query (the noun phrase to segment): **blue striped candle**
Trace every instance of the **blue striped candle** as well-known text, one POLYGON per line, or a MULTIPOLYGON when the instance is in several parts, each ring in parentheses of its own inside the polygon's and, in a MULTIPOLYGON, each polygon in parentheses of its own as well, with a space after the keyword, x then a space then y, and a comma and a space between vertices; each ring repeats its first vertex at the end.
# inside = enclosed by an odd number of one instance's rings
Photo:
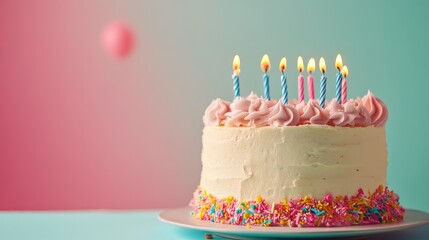
POLYGON ((239 76, 234 73, 233 76, 233 84, 234 94, 235 98, 240 97, 240 89, 239 80, 239 76))
POLYGON ((321 57, 319 61, 319 66, 320 70, 322 73, 320 85, 320 105, 323 109, 325 107, 326 95, 326 89, 327 79, 325 75, 326 69, 326 65, 325 61, 323 57, 321 57))
POLYGON ((341 104, 341 100, 343 99, 341 99, 342 83, 342 76, 341 72, 338 72, 336 76, 336 98, 337 102, 341 104))
POLYGON ((342 63, 342 59, 340 54, 338 54, 336 58, 335 65, 339 72, 337 73, 336 78, 336 98, 337 102, 341 104, 342 102, 341 96, 342 88, 342 77, 341 70, 343 65, 342 63))
POLYGON ((264 83, 264 91, 265 99, 270 100, 270 92, 269 81, 269 77, 267 73, 268 72, 265 72, 263 77, 264 83))
POLYGON ((283 103, 285 106, 288 102, 288 97, 287 82, 286 84, 287 79, 284 73, 285 72, 282 72, 281 79, 282 95, 283 103))
POLYGON ((327 78, 326 78, 324 73, 323 72, 321 79, 320 97, 320 105, 323 109, 325 107, 326 95, 326 88, 327 78))
POLYGON ((261 62, 261 68, 264 73, 263 77, 264 85, 264 91, 265 99, 270 100, 270 92, 269 81, 269 77, 267 73, 267 72, 270 68, 270 64, 268 56, 265 54, 262 59, 261 62))
POLYGON ((286 58, 283 57, 281 60, 279 67, 279 68, 281 72, 281 81, 282 95, 283 103, 285 106, 288 102, 288 94, 287 83, 287 79, 284 72, 286 68, 287 62, 286 63, 286 58))
POLYGON ((239 83, 240 67, 240 60, 238 55, 235 55, 233 62, 233 74, 232 76, 233 80, 233 84, 234 94, 235 98, 240 97, 240 87, 239 83))

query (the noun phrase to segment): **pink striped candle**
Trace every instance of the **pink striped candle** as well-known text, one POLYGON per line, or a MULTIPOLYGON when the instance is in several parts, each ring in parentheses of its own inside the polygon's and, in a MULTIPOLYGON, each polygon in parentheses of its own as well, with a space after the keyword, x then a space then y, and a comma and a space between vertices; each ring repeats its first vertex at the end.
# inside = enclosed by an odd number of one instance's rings
POLYGON ((315 62, 314 58, 311 58, 307 66, 307 70, 309 74, 307 78, 307 82, 309 95, 309 99, 314 99, 314 77, 312 76, 312 72, 314 72, 315 68, 315 62))
POLYGON ((347 79, 346 79, 349 73, 347 66, 343 66, 341 70, 341 74, 343 75, 342 86, 342 93, 341 95, 342 99, 342 103, 345 104, 347 100, 347 79))
POLYGON ((297 65, 299 73, 298 80, 298 101, 300 102, 304 101, 304 77, 302 74, 302 72, 304 68, 303 60, 301 56, 299 56, 298 59, 297 65))

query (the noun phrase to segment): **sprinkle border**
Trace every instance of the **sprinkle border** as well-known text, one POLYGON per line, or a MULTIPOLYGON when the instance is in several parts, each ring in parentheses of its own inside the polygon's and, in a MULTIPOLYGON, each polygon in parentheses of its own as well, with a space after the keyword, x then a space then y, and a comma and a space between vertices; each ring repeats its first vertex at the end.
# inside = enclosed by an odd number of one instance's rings
POLYGON ((329 227, 386 223, 402 221, 405 210, 399 203, 399 196, 387 188, 380 185, 373 193, 368 192, 366 196, 362 189, 358 189, 357 194, 353 196, 333 196, 329 193, 322 199, 316 199, 305 196, 304 198, 286 200, 269 205, 260 195, 255 200, 245 201, 239 201, 232 196, 219 199, 213 195, 204 190, 200 187, 194 192, 194 196, 189 205, 194 209, 191 213, 192 217, 199 220, 209 221, 224 224, 251 226, 268 226, 305 227, 329 227))

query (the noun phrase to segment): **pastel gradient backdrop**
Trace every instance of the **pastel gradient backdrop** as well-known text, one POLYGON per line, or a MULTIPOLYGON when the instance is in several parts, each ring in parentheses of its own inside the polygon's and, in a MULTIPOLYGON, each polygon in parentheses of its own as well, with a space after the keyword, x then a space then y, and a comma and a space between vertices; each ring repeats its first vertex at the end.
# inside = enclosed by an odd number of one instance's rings
MULTIPOLYGON (((428 180, 429 159, 427 155, 429 130, 427 120, 429 116, 427 96, 429 85, 428 75, 429 34, 427 30, 429 1, 370 0, 354 1, 146 1, 120 0, 27 1, 0 1, 0 210, 48 209, 89 209, 96 208, 129 209, 176 207, 186 205, 199 181, 202 119, 205 108, 215 97, 232 98, 231 62, 236 53, 242 58, 241 93, 246 96, 251 91, 263 94, 262 74, 258 65, 263 54, 269 54, 273 66, 271 72, 271 97, 280 98, 280 75, 276 68, 282 56, 286 56, 289 62, 287 72, 290 98, 297 98, 296 59, 301 54, 307 64, 309 57, 325 57, 328 65, 328 99, 334 96, 334 61, 336 53, 342 53, 344 61, 349 67, 349 97, 363 96, 369 88, 388 105, 390 112, 387 130, 389 156, 388 181, 391 188, 398 192, 405 207, 429 211, 428 202, 429 195, 428 180), (120 18, 133 27, 137 46, 127 59, 119 61, 108 56, 101 47, 100 34, 106 23, 120 18)), ((319 71, 315 72, 317 97, 319 89, 319 71)))

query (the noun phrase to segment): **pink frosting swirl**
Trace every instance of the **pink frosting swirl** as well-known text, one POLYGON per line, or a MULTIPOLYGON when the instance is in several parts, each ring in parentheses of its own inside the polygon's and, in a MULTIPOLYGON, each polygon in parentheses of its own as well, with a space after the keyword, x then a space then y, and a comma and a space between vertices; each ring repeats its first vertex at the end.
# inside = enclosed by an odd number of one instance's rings
POLYGON ((248 100, 253 101, 259 98, 254 92, 251 92, 247 97, 248 100))
POLYGON ((269 125, 277 127, 286 126, 295 126, 298 124, 299 118, 299 114, 297 110, 293 106, 289 105, 283 105, 281 101, 280 101, 275 105, 270 108, 270 112, 268 116, 268 121, 269 125))
POLYGON ((371 121, 371 125, 378 127, 384 126, 388 118, 388 111, 386 106, 383 101, 376 97, 369 91, 368 91, 367 95, 362 98, 362 104, 366 109, 369 113, 369 114, 371 121))
POLYGON ((205 111, 205 115, 203 117, 203 121, 205 125, 210 126, 216 126, 223 125, 225 122, 226 118, 225 114, 230 111, 230 102, 217 98, 217 99, 212 101, 205 111))
POLYGON ((359 98, 355 100, 354 99, 353 103, 358 115, 356 117, 354 120, 354 123, 356 127, 366 127, 370 125, 371 125, 371 120, 369 114, 369 113, 363 105, 361 99, 359 98))
POLYGON ((324 125, 328 122, 329 118, 329 112, 322 108, 320 106, 317 102, 313 100, 309 100, 307 104, 303 101, 300 103, 296 105, 296 107, 300 115, 299 124, 311 124, 324 125))
POLYGON ((225 114, 227 118, 225 122, 225 126, 233 126, 237 127, 244 126, 248 126, 249 122, 249 120, 245 120, 245 118, 249 113, 249 109, 251 102, 251 101, 245 98, 240 97, 236 99, 231 103, 230 107, 231 111, 225 114))
POLYGON ((328 110, 330 115, 328 123, 327 122, 328 125, 344 127, 342 126, 353 126, 355 125, 354 120, 358 114, 357 110, 354 106, 354 104, 353 100, 350 100, 343 105, 339 104, 336 100, 337 99, 333 99, 329 104, 326 109, 327 110, 328 110))
POLYGON ((266 101, 269 108, 270 108, 276 105, 277 103, 277 101, 273 99, 269 100, 264 100, 266 101))
POLYGON ((289 104, 293 106, 295 106, 299 104, 300 102, 296 99, 292 99, 288 101, 288 105, 289 104))
POLYGON ((269 109, 270 102, 261 98, 257 98, 250 102, 251 103, 249 107, 249 114, 243 119, 248 120, 249 120, 249 126, 264 126, 268 125, 268 117, 267 117, 270 112, 269 109))
POLYGON ((237 127, 246 126, 268 126, 269 124, 268 114, 270 113, 269 108, 276 104, 276 100, 266 100, 258 96, 252 92, 250 95, 245 98, 236 98, 230 106, 231 112, 226 113, 227 118, 225 122, 225 126, 233 126, 237 127))

